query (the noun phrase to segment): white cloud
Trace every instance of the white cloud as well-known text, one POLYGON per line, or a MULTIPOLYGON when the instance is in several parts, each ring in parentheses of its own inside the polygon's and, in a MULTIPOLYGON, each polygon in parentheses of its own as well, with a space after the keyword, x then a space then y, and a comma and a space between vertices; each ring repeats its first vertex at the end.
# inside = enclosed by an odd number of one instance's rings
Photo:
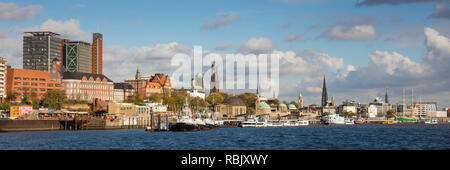
POLYGON ((65 21, 55 21, 50 19, 37 26, 27 28, 23 28, 15 27, 8 29, 0 29, 0 55, 6 58, 9 66, 10 65, 17 68, 22 68, 22 64, 23 50, 22 52, 23 44, 23 32, 30 31, 52 31, 60 34, 64 37, 79 40, 88 40, 91 38, 89 34, 81 30, 79 20, 72 19, 65 21))
POLYGON ((427 54, 424 59, 436 69, 443 75, 450 75, 450 70, 448 65, 450 62, 450 39, 440 34, 435 30, 431 28, 427 27, 424 30, 426 36, 425 45, 427 48, 427 54))
POLYGON ((86 41, 90 39, 91 38, 90 34, 89 34, 85 32, 80 28, 80 24, 79 20, 73 19, 72 19, 65 21, 57 21, 50 19, 48 19, 48 20, 41 24, 41 25, 24 29, 23 31, 51 31, 59 34, 63 37, 80 40, 84 40, 86 41))
POLYGON ((242 45, 240 47, 237 51, 245 54, 252 53, 258 54, 265 53, 269 53, 273 51, 276 47, 276 45, 269 39, 264 37, 261 37, 257 38, 251 38, 246 42, 242 45))
POLYGON ((172 42, 165 44, 157 44, 153 46, 133 47, 134 48, 125 49, 119 46, 111 46, 104 48, 104 72, 112 77, 109 77, 115 81, 121 81, 134 78, 135 72, 138 65, 140 65, 141 73, 145 75, 152 74, 159 72, 164 73, 170 75, 176 69, 169 64, 173 56, 178 53, 184 53, 189 55, 193 52, 188 47, 181 45, 176 42, 172 42))
POLYGON ((0 2, 0 22, 1 20, 12 21, 19 21, 33 18, 42 8, 42 6, 38 5, 34 5, 22 8, 18 7, 16 4, 12 3, 6 3, 0 2))
POLYGON ((350 41, 355 40, 371 40, 375 39, 376 35, 376 32, 374 27, 370 25, 358 25, 350 27, 345 27, 337 25, 332 27, 327 31, 325 35, 328 39, 335 40, 346 40, 350 41))

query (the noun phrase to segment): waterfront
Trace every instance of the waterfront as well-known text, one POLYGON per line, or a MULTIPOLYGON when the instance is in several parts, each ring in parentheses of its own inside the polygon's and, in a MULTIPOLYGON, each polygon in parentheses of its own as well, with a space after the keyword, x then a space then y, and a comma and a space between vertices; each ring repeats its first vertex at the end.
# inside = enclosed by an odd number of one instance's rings
POLYGON ((421 124, 405 124, 387 125, 365 124, 367 125, 343 126, 336 126, 314 125, 303 127, 278 127, 256 128, 221 128, 207 131, 191 132, 146 132, 142 129, 128 130, 98 130, 76 131, 49 131, 27 132, 16 132, 0 133, 0 150, 121 150, 141 150, 145 149, 154 150, 234 150, 354 150, 395 150, 399 149, 416 150, 435 150, 450 149, 450 124, 429 125, 421 124))

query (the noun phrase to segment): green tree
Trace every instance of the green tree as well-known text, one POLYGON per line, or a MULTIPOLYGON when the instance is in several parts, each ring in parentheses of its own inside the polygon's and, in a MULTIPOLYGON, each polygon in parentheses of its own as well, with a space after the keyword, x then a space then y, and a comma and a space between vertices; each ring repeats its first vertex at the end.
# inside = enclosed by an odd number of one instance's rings
POLYGON ((162 98, 159 94, 152 94, 148 99, 149 101, 154 102, 161 102, 162 98))
POLYGON ((242 102, 243 100, 247 108, 247 113, 251 114, 255 113, 255 108, 256 104, 255 104, 257 99, 257 95, 253 93, 243 93, 237 96, 242 100, 242 102))
POLYGON ((391 118, 392 117, 396 117, 396 111, 393 109, 391 109, 387 111, 386 117, 391 118))
POLYGON ((203 106, 204 105, 201 105, 205 103, 202 103, 203 99, 199 97, 191 97, 189 100, 189 104, 191 108, 195 111, 199 111, 202 110, 203 106))
POLYGON ((180 111, 184 105, 185 103, 185 101, 186 99, 184 95, 177 95, 174 97, 174 101, 176 108, 175 106, 175 111, 180 111))
POLYGON ((60 110, 64 101, 65 101, 66 97, 65 93, 63 91, 59 90, 48 90, 46 94, 45 92, 44 99, 44 106, 48 108, 50 108, 56 110, 60 110))
POLYGON ((34 97, 33 99, 32 97, 32 102, 31 102, 33 109, 38 109, 40 106, 41 102, 38 98, 34 97))
POLYGON ((175 102, 173 98, 174 97, 164 97, 163 100, 163 104, 168 106, 168 110, 171 111, 175 111, 174 105, 175 107, 175 102))
POLYGON ((0 103, 0 110, 10 110, 11 103, 8 101, 4 101, 6 102, 0 103))
POLYGON ((217 92, 213 92, 215 93, 211 93, 206 99, 206 100, 210 105, 214 107, 214 111, 216 106, 217 105, 223 102, 224 101, 224 97, 219 93, 217 92))
POLYGON ((128 102, 138 105, 142 105, 144 101, 136 92, 128 101, 128 102))

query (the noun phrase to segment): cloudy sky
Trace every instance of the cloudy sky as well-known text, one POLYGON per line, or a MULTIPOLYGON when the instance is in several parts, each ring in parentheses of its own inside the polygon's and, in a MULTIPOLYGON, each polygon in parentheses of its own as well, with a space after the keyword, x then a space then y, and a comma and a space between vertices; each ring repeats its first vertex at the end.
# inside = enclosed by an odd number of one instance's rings
POLYGON ((338 103, 346 99, 351 99, 366 103, 371 101, 376 97, 383 97, 385 88, 389 89, 391 102, 402 102, 402 88, 406 89, 407 102, 410 101, 411 88, 414 88, 415 100, 430 101, 437 101, 440 107, 450 107, 450 0, 245 0, 207 1, 209 0, 119 1, 98 0, 94 1, 30 1, 16 0, 0 2, 0 56, 4 56, 12 67, 22 68, 22 37, 24 31, 48 30, 56 32, 69 39, 91 41, 92 32, 100 32, 104 34, 104 74, 116 81, 133 78, 135 70, 139 63, 143 74, 152 74, 162 72, 171 75, 175 68, 170 66, 170 61, 173 55, 181 52, 190 54, 196 45, 202 45, 204 52, 224 54, 229 53, 276 53, 280 55, 280 99, 289 101, 297 98, 298 94, 302 92, 306 104, 320 103, 322 79, 326 74, 329 96, 335 96, 338 103))

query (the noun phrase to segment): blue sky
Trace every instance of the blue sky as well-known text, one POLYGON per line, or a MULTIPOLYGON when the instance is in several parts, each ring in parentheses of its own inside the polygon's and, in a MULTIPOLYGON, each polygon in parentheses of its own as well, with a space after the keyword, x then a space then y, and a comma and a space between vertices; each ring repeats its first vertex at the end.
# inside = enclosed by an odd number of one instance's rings
MULTIPOLYGON (((444 37, 450 37, 449 16, 429 17, 437 11, 438 5, 449 8, 450 4, 437 0, 424 0, 420 3, 411 3, 407 0, 399 0, 399 4, 384 3, 373 5, 356 6, 355 0, 226 0, 212 0, 116 1, 99 0, 93 1, 30 1, 17 0, 0 2, 16 5, 19 9, 34 6, 40 8, 25 18, 9 18, 0 16, 0 30, 26 30, 43 24, 50 20, 63 23, 70 20, 78 22, 78 28, 69 29, 80 32, 67 35, 72 39, 82 39, 93 32, 100 32, 104 34, 105 56, 115 57, 118 53, 139 59, 140 55, 130 51, 134 49, 156 49, 158 44, 170 46, 170 42, 177 49, 181 46, 192 49, 194 45, 200 45, 206 50, 221 53, 237 53, 241 47, 252 38, 267 38, 275 46, 272 50, 284 52, 290 51, 301 54, 311 51, 328 55, 327 59, 334 58, 343 60, 343 66, 324 66, 320 73, 293 72, 294 75, 282 75, 281 82, 288 84, 301 84, 296 90, 282 92, 284 100, 293 100, 300 92, 311 98, 310 103, 318 103, 320 94, 311 89, 320 87, 321 82, 317 80, 310 84, 305 83, 306 79, 325 74, 330 78, 330 85, 332 87, 337 70, 343 71, 349 66, 354 67, 353 71, 358 72, 369 66, 371 62, 370 55, 377 51, 389 52, 389 54, 398 53, 414 62, 423 63, 427 55, 427 47, 424 43, 426 39, 423 28, 430 27, 444 37), (362 25, 370 33, 355 37, 341 37, 351 35, 333 36, 329 30, 341 28, 340 34, 362 25), (229 19, 215 28, 205 28, 205 25, 229 19), (292 42, 285 41, 289 35, 298 35, 302 37, 292 42), (230 49, 221 51, 214 48, 223 45, 230 45, 230 49)), ((12 65, 21 66, 20 52, 13 52, 0 48, 0 56, 6 56, 12 65)), ((387 85, 380 85, 378 91, 373 88, 365 89, 374 95, 357 94, 359 99, 365 102, 371 101, 375 95, 380 97, 387 85)), ((118 82, 126 78, 124 74, 104 73, 118 82)), ((148 74, 158 73, 157 66, 144 66, 143 71, 148 74)), ((408 84, 392 86, 398 96, 399 89, 415 86, 408 84)), ((133 72, 137 63, 128 63, 131 71, 123 71, 128 74, 133 72)), ((344 100, 346 95, 340 95, 336 92, 337 99, 344 100)), ((429 94, 441 94, 448 91, 439 90, 429 94)), ((444 96, 444 102, 448 102, 448 96, 444 96)), ((346 91, 337 87, 335 91, 346 91)), ((10 32, 10 41, 14 40, 10 32)), ((336 79, 336 84, 341 84, 336 79)), ((106 65, 111 61, 105 61, 106 65)))

